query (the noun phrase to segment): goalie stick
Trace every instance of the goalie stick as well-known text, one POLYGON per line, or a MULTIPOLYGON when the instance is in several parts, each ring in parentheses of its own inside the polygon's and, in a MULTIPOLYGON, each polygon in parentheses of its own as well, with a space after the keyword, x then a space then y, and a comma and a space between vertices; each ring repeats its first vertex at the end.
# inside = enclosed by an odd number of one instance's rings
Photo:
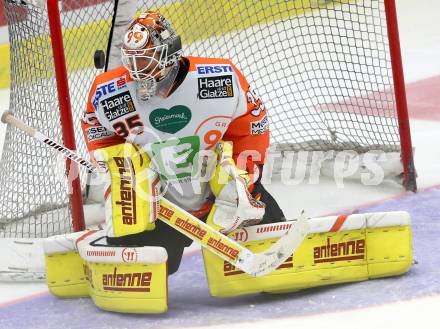
MULTIPOLYGON (((274 270, 290 256, 293 254, 309 231, 309 226, 308 222, 303 215, 295 221, 295 224, 266 251, 258 253, 254 253, 229 237, 222 234, 197 218, 164 198, 161 198, 160 203, 159 219, 177 230, 192 240, 201 244, 202 247, 207 249, 253 277, 261 276, 269 273, 274 270)), ((99 168, 97 168, 90 162, 82 158, 74 152, 59 144, 13 116, 11 112, 7 111, 2 114, 1 121, 4 123, 10 124, 61 153, 66 157, 86 168, 93 173, 99 173, 99 168)))

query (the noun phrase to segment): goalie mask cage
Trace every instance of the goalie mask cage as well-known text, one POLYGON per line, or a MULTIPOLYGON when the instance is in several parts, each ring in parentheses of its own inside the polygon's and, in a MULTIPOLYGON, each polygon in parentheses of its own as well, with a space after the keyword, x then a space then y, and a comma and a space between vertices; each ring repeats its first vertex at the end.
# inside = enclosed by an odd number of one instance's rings
MULTIPOLYGON (((352 150, 362 153, 372 150, 398 153, 401 158, 404 186, 411 191, 416 189, 412 152, 394 0, 331 1, 327 0, 257 1, 238 0, 146 1, 142 3, 130 0, 119 3, 105 0, 31 0, 27 1, 3 0, 9 26, 11 69, 10 110, 19 118, 56 140, 63 140, 66 146, 87 157, 79 121, 84 110, 89 89, 94 78, 100 71, 93 67, 93 55, 97 49, 106 51, 110 67, 117 65, 121 35, 139 9, 158 8, 182 38, 185 55, 230 58, 243 72, 262 99, 270 115, 272 143, 282 149, 315 151, 352 150)), ((82 202, 87 177, 85 172, 75 176, 76 166, 63 160, 52 150, 8 126, 0 166, 0 237, 42 237, 84 228, 82 202)))

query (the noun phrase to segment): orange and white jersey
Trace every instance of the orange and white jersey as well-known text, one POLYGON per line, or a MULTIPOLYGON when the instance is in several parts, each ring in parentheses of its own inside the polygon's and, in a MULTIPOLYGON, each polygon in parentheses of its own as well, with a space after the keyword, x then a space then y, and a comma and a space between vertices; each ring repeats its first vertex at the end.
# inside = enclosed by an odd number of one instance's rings
POLYGON ((188 73, 178 87, 166 98, 154 97, 144 101, 137 97, 137 83, 131 79, 127 70, 122 67, 103 73, 96 78, 89 95, 87 109, 81 122, 89 151, 127 141, 141 146, 147 151, 160 174, 169 183, 166 197, 187 210, 197 211, 211 194, 207 182, 195 182, 194 174, 199 163, 201 151, 214 149, 220 140, 231 141, 235 158, 244 154, 245 161, 237 161, 241 167, 246 166, 246 160, 251 155, 255 164, 263 164, 269 141, 268 119, 266 111, 258 97, 252 92, 246 79, 228 59, 186 57, 182 59, 189 67, 188 73))

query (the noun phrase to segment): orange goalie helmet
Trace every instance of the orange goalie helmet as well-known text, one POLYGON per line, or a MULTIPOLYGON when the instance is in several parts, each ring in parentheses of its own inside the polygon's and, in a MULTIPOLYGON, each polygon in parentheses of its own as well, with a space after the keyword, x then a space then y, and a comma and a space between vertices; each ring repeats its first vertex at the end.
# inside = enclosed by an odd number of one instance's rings
POLYGON ((172 70, 167 69, 178 63, 182 53, 181 41, 179 37, 165 18, 157 12, 152 11, 148 11, 139 15, 131 24, 124 37, 122 51, 122 62, 129 72, 133 79, 139 82, 143 91, 143 98, 148 99, 156 93, 157 83, 165 78, 172 70))

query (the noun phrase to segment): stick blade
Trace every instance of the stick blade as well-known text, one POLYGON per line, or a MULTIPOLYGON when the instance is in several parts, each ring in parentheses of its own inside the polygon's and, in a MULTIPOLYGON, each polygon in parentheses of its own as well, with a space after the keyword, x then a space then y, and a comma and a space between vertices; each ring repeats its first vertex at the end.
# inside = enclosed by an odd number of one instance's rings
POLYGON ((310 225, 303 213, 301 215, 292 226, 269 250, 255 255, 254 262, 250 274, 255 277, 266 275, 275 270, 280 265, 290 256, 292 255, 310 231, 310 225))

